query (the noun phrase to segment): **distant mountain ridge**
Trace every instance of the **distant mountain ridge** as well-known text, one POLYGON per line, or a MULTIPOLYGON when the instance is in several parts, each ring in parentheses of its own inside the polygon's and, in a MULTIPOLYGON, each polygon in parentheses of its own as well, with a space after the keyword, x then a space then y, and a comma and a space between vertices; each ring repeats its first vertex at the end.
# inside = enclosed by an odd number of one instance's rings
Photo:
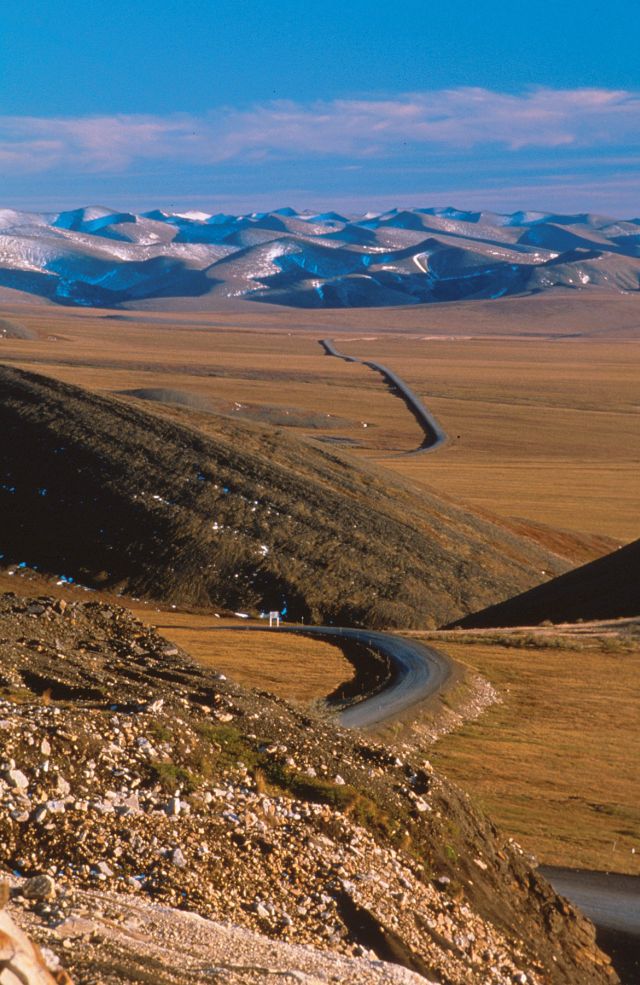
POLYGON ((558 289, 584 291, 593 287, 623 293, 640 291, 640 218, 624 220, 591 214, 568 215, 518 211, 508 215, 443 208, 414 208, 348 217, 335 212, 309 213, 286 208, 242 215, 152 211, 140 214, 89 206, 58 213, 31 213, 0 209, 0 287, 73 306, 127 307, 160 298, 192 298, 206 308, 219 300, 238 298, 304 308, 385 306, 496 298, 508 295, 537 293, 558 289))

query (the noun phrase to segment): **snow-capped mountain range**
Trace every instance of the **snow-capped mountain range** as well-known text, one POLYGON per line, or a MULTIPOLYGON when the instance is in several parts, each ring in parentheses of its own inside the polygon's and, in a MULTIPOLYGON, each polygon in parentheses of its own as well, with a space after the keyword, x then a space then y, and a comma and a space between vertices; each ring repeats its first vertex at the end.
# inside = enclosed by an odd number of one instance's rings
POLYGON ((348 217, 331 212, 316 214, 285 209, 239 216, 198 212, 168 213, 158 210, 139 215, 96 207, 46 214, 0 210, 0 286, 3 296, 32 295, 70 306, 136 307, 157 299, 192 299, 193 306, 211 307, 223 299, 238 298, 297 307, 347 307, 401 305, 491 298, 561 289, 584 290, 595 288, 634 293, 640 289, 640 219, 618 220, 611 217, 520 212, 507 215, 442 208, 406 209, 348 217))

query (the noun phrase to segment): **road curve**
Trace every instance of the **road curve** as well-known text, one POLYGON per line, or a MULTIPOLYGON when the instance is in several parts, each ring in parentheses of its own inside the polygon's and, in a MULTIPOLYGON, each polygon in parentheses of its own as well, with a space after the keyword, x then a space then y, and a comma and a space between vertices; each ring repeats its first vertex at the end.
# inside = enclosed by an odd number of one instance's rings
POLYGON ((424 432, 424 439, 419 448, 407 454, 415 454, 435 451, 446 442, 447 436, 435 418, 421 400, 395 372, 384 365, 372 360, 365 360, 341 353, 336 349, 332 339, 327 338, 319 340, 319 344, 323 347, 327 355, 338 358, 348 362, 358 363, 374 370, 382 375, 385 380, 402 398, 424 432))
POLYGON ((624 875, 613 873, 544 866, 540 866, 539 870, 557 892, 569 899, 594 923, 598 932, 597 940, 601 948, 612 957, 614 966, 624 985, 636 985, 640 980, 640 876, 624 875))
POLYGON ((341 726, 351 728, 369 728, 396 717, 415 704, 438 693, 450 679, 453 669, 452 662, 444 653, 413 640, 383 632, 362 629, 327 626, 283 626, 271 629, 263 626, 213 627, 222 630, 285 632, 306 635, 316 635, 326 638, 351 639, 375 649, 389 660, 392 668, 392 681, 382 690, 369 696, 339 712, 337 718, 341 726))

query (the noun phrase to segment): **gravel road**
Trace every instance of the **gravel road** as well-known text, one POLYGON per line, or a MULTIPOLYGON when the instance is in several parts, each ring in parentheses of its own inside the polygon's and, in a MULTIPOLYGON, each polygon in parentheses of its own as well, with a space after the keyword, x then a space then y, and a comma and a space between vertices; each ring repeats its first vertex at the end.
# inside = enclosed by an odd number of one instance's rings
POLYGON ((640 877, 605 872, 541 866, 540 871, 558 893, 563 895, 582 910, 597 927, 599 945, 611 955, 623 985, 637 985, 640 980, 640 877))

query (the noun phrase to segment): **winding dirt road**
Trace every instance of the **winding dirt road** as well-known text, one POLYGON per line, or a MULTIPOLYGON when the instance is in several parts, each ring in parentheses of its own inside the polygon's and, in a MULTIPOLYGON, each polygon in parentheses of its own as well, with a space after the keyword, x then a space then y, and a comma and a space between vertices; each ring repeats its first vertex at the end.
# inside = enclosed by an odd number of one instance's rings
POLYGON ((418 702, 436 695, 450 679, 453 669, 452 662, 444 653, 413 640, 383 632, 348 628, 319 626, 306 628, 282 627, 279 631, 297 632, 339 639, 350 638, 375 650, 387 658, 392 666, 392 681, 383 689, 342 710, 337 717, 343 727, 356 728, 369 728, 396 717, 418 702))
MULTIPOLYGON (((391 678, 386 686, 339 712, 337 718, 340 725, 350 728, 370 728, 396 717, 419 702, 438 694, 452 677, 453 662, 442 652, 412 640, 384 632, 348 628, 319 626, 267 628, 259 626, 241 626, 236 629, 296 633, 341 639, 350 638, 375 650, 387 659, 391 667, 391 678)), ((564 893, 593 920, 602 939, 600 944, 613 955, 624 985, 634 985, 639 980, 640 921, 638 880, 631 877, 611 877, 604 873, 590 873, 566 869, 541 868, 544 874, 559 892, 564 893)), ((446 434, 420 399, 394 371, 376 361, 362 359, 339 352, 330 338, 318 340, 328 356, 363 365, 381 374, 394 393, 401 397, 423 430, 424 438, 420 447, 409 454, 431 452, 441 447, 447 440, 446 434)))

